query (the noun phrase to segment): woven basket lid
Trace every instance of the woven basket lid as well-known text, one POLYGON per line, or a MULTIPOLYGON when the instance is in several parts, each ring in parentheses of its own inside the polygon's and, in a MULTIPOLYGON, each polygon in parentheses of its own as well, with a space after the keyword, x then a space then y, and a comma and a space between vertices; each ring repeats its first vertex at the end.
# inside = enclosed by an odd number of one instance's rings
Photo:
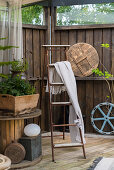
POLYGON ((11 165, 11 161, 8 157, 1 154, 0 155, 0 170, 4 170, 9 169, 11 165))
POLYGON ((99 57, 97 52, 95 48, 89 44, 85 43, 77 43, 70 47, 66 54, 67 56, 67 60, 71 63, 72 69, 74 73, 75 76, 83 77, 88 76, 92 74, 92 70, 97 68, 99 63, 99 57))
POLYGON ((25 152, 25 148, 23 147, 24 146, 19 143, 15 142, 10 144, 6 147, 4 154, 10 158, 12 163, 15 163, 13 164, 18 163, 20 163, 23 159, 24 161, 26 150, 25 152))

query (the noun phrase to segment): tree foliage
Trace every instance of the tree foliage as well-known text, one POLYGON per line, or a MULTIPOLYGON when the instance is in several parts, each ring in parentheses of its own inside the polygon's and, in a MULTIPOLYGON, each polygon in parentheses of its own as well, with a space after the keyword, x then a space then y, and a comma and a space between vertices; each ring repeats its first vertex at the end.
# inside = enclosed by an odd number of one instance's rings
POLYGON ((42 25, 42 22, 43 18, 42 20, 43 14, 43 7, 42 6, 34 5, 35 6, 31 6, 23 8, 22 9, 22 22, 25 24, 35 24, 42 25))
MULTIPOLYGON (((80 25, 87 24, 103 24, 114 23, 114 3, 109 3, 107 4, 98 4, 82 5, 64 6, 57 7, 57 25, 77 25, 82 24, 80 25)), ((33 24, 42 25, 43 21, 43 7, 36 5, 32 6, 26 7, 22 9, 22 17, 23 23, 28 24, 33 24)))
POLYGON ((76 5, 68 7, 58 7, 57 10, 57 25, 75 25, 98 24, 105 24, 114 23, 114 3, 110 3, 108 4, 98 4, 80 5, 76 5))

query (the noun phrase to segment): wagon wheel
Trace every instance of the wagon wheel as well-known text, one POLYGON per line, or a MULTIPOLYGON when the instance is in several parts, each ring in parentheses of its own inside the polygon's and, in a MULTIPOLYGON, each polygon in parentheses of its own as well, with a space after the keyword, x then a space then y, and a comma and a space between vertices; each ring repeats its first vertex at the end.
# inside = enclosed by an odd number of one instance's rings
POLYGON ((114 134, 114 104, 106 102, 105 103, 101 103, 96 106, 95 107, 92 111, 91 114, 91 119, 92 125, 96 131, 102 134, 114 134))

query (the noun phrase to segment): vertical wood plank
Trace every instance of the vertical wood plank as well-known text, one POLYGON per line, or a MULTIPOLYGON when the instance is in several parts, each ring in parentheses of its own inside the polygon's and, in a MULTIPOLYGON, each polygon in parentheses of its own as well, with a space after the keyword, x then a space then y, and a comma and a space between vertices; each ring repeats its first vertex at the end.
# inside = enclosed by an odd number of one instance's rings
MULTIPOLYGON (((34 64, 33 62, 34 66, 34 77, 38 77, 36 78, 40 77, 40 65, 41 61, 39 51, 40 48, 39 43, 39 30, 33 30, 33 57, 34 61, 33 59, 34 64)), ((36 92, 40 93, 39 92, 40 88, 40 84, 37 80, 35 83, 36 92)))
POLYGON ((28 62, 29 67, 28 70, 28 77, 33 77, 33 63, 32 50, 32 29, 26 29, 26 58, 28 62))
POLYGON ((10 120, 12 121, 9 121, 10 133, 10 135, 11 143, 14 139, 14 120, 10 120))
POLYGON ((46 31, 46 44, 50 44, 50 7, 44 7, 45 19, 45 25, 48 27, 46 31))
POLYGON ((74 45, 76 42, 76 32, 77 34, 76 30, 73 30, 69 31, 69 45, 74 45))
MULTIPOLYGON (((68 42, 69 36, 69 32, 67 31, 61 31, 61 45, 68 45, 69 41, 68 42)), ((65 59, 65 54, 63 49, 61 52, 61 61, 64 61, 65 59)), ((61 47, 61 49, 62 49, 62 48, 61 47)))
POLYGON ((10 133, 9 120, 7 120, 6 123, 6 143, 9 144, 10 144, 10 133))
POLYGON ((14 139, 17 140, 21 137, 22 137, 22 130, 24 127, 23 128, 24 124, 24 122, 23 124, 24 120, 14 120, 14 139))
MULTIPOLYGON (((103 64, 106 68, 109 73, 111 72, 111 53, 110 48, 106 49, 108 48, 103 48, 103 64)), ((105 44, 106 43, 111 44, 111 29, 103 29, 103 43, 105 44)), ((107 83, 106 82, 105 80, 103 83, 103 101, 106 101, 107 96, 111 96, 110 95, 107 83)), ((110 129, 111 129, 109 125, 108 125, 106 126, 105 126, 104 130, 110 131, 110 129)), ((105 69, 102 70, 105 71, 105 69)))
MULTIPOLYGON (((94 32, 94 46, 98 53, 100 62, 99 63, 98 68, 102 71, 103 71, 102 64, 101 64, 103 61, 103 57, 102 50, 101 46, 103 37, 102 33, 102 29, 95 29, 94 32)), ((103 102, 103 82, 101 81, 94 81, 94 107, 100 103, 103 102)), ((98 127, 100 128, 102 124, 102 122, 100 121, 98 122, 97 123, 98 127)), ((101 117, 101 114, 99 113, 97 113, 97 117, 101 117)))
MULTIPOLYGON (((82 115, 85 115, 86 109, 86 85, 85 81, 77 81, 77 85, 78 95, 79 103, 82 113, 82 115)), ((78 30, 77 33, 77 43, 85 42, 86 37, 85 32, 85 30, 78 30)))
MULTIPOLYGON (((106 70, 103 68, 103 71, 106 71, 107 70, 110 74, 111 70, 111 55, 110 48, 104 48, 103 46, 103 65, 105 66, 106 70)), ((103 43, 105 44, 106 43, 111 44, 111 30, 109 29, 103 29, 103 43)), ((103 93, 103 101, 106 101, 106 98, 109 94, 110 96, 109 92, 108 87, 105 81, 103 84, 103 90, 104 88, 103 93)))
POLYGON ((22 31, 23 35, 23 59, 25 59, 26 55, 26 29, 23 29, 23 33, 22 31))
MULTIPOLYGON (((111 51, 112 65, 112 71, 111 69, 113 77, 114 75, 114 28, 112 28, 112 47, 111 45, 112 49, 111 51)), ((113 98, 112 103, 114 103, 114 83, 112 83, 112 88, 113 98)))
POLYGON ((85 38, 86 38, 85 34, 85 30, 78 30, 77 33, 77 41, 78 43, 85 42, 85 38))
POLYGON ((1 127, 1 133, 0 138, 1 136, 0 142, 1 148, 0 153, 4 153, 5 148, 7 144, 6 137, 6 121, 2 120, 4 121, 0 121, 1 127))
MULTIPOLYGON (((29 77, 33 77, 33 74, 34 67, 33 63, 34 65, 33 52, 33 30, 31 29, 26 29, 26 57, 29 67, 27 72, 28 76, 29 77)), ((33 123, 33 119, 31 118, 32 119, 27 119, 27 124, 33 123)), ((20 122, 15 121, 15 126, 17 126, 17 127, 14 128, 17 129, 18 128, 18 123, 20 122)), ((18 136, 19 135, 15 136, 17 140, 18 136)), ((33 85, 33 82, 30 83, 33 85)))
POLYGON ((53 42, 51 42, 53 46, 55 43, 55 26, 56 22, 55 24, 56 20, 56 8, 55 7, 51 7, 51 41, 53 42))
MULTIPOLYGON (((38 77, 36 78, 40 77, 40 66, 41 60, 39 52, 40 47, 39 44, 39 30, 33 30, 33 57, 34 61, 33 59, 34 63, 33 62, 34 66, 34 77, 38 77)), ((36 90, 36 93, 39 93, 41 97, 40 88, 40 84, 41 86, 40 80, 38 80, 34 82, 34 86, 36 90)), ((38 125, 38 118, 34 118, 34 123, 37 123, 38 125)), ((40 99, 39 97, 38 106, 39 108, 40 106, 40 99)))
POLYGON ((23 136, 24 132, 24 120, 22 120, 21 123, 21 136, 23 136))
MULTIPOLYGON (((111 69, 112 73, 112 74, 114 78, 114 28, 112 28, 111 32, 112 30, 112 36, 111 34, 112 38, 111 51, 112 65, 112 69, 111 67, 112 71, 111 69)), ((112 94, 113 96, 112 103, 114 103, 114 80, 112 83, 112 94)), ((114 125, 114 120, 112 120, 112 124, 114 125)))
POLYGON ((0 154, 2 150, 2 125, 0 120, 0 154))
MULTIPOLYGON (((93 81, 86 81, 86 113, 85 113, 86 115, 85 120, 85 124, 86 132, 91 132, 91 133, 93 132, 93 128, 91 124, 91 118, 90 120, 91 114, 91 112, 93 108, 93 81)), ((93 47, 93 30, 86 30, 86 43, 91 44, 93 47)), ((90 76, 92 76, 91 74, 90 76)))
POLYGON ((18 120, 14 120, 14 140, 17 140, 19 136, 18 131, 19 126, 18 125, 18 120))
MULTIPOLYGON (((61 48, 56 48, 57 50, 55 52, 55 57, 52 58, 52 62, 54 63, 60 61, 60 55, 61 53, 59 49, 61 48)), ((61 43, 60 31, 56 31, 55 34, 55 43, 56 45, 60 45, 61 43)))
MULTIPOLYGON (((45 124, 46 120, 45 111, 46 113, 45 108, 45 87, 42 87, 41 97, 42 95, 41 102, 41 107, 42 111, 41 122, 41 126, 42 130, 45 130, 45 124)), ((44 70, 46 70, 46 64, 44 64, 44 48, 41 48, 40 52, 41 62, 41 77, 46 76, 46 71, 44 74, 44 70)), ((41 46, 45 44, 45 42, 44 35, 45 37, 44 31, 40 30, 40 47, 43 47, 41 46)))

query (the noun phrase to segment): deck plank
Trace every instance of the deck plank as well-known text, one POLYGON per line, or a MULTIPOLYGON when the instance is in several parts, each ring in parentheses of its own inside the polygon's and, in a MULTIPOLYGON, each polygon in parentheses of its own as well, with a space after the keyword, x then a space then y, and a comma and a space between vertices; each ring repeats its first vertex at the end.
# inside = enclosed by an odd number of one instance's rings
MULTIPOLYGON (((92 164, 93 160, 94 160, 99 157, 114 157, 114 136, 106 137, 105 139, 105 136, 101 136, 97 135, 96 137, 94 136, 89 135, 89 137, 86 137, 86 143, 85 147, 87 159, 84 159, 83 156, 82 149, 81 147, 77 148, 63 148, 55 149, 55 159, 56 163, 53 163, 51 160, 51 154, 50 139, 49 137, 43 138, 42 139, 43 158, 42 161, 35 166, 29 168, 29 170, 54 170, 52 169, 59 170, 85 170, 92 164)), ((63 143, 62 137, 55 137, 54 140, 57 143, 63 143)), ((64 142, 66 143, 70 141, 70 138, 67 134, 64 142)), ((23 170, 27 170, 27 169, 23 169, 23 170)))

